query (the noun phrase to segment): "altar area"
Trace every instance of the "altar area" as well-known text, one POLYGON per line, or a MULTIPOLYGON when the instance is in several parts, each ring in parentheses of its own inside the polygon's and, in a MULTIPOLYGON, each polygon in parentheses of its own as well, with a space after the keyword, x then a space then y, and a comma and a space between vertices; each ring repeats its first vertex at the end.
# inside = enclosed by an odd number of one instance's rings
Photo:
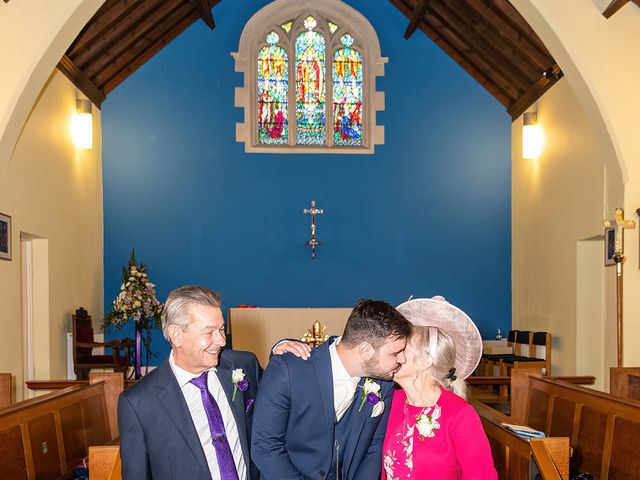
POLYGON ((250 351, 255 353, 262 367, 266 367, 272 346, 280 340, 285 338, 301 340, 313 328, 314 322, 319 321, 323 329, 319 334, 331 336, 341 335, 352 308, 229 308, 228 313, 228 332, 231 336, 232 348, 236 350, 250 351))

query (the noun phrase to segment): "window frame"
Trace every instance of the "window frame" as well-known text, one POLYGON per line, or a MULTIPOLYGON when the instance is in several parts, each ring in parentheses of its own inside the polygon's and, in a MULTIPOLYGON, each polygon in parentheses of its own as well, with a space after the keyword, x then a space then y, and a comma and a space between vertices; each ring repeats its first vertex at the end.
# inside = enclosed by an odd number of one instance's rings
POLYGON ((384 75, 384 66, 389 59, 380 56, 380 46, 376 32, 366 18, 352 7, 338 0, 276 0, 255 13, 244 27, 237 52, 231 53, 235 60, 235 70, 244 74, 243 87, 237 87, 235 93, 235 106, 244 109, 244 122, 236 124, 236 141, 245 143, 245 152, 258 153, 324 153, 343 154, 347 153, 366 154, 374 153, 375 146, 384 144, 384 127, 376 124, 377 112, 384 111, 384 93, 375 90, 376 78, 384 75), (296 65, 295 42, 299 34, 305 31, 304 20, 309 14, 316 19, 317 24, 314 30, 321 33, 325 40, 325 124, 326 132, 324 145, 297 144, 296 100, 296 65), (258 100, 257 96, 258 86, 257 70, 258 54, 263 47, 267 46, 266 35, 275 30, 280 38, 276 45, 286 49, 288 60, 288 133, 287 144, 268 145, 259 143, 257 123, 258 100), (363 140, 361 146, 334 146, 333 98, 333 64, 335 52, 343 47, 341 39, 346 32, 355 39, 351 48, 359 51, 362 61, 362 112, 363 140), (293 20, 292 30, 288 34, 281 25, 293 20), (338 24, 338 29, 331 35, 328 22, 338 24))

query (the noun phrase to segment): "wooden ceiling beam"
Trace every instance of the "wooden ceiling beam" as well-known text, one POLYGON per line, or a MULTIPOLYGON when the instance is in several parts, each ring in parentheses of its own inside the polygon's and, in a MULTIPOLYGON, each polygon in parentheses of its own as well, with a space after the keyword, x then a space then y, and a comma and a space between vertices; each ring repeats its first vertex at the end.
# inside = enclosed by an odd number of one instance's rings
POLYGON ((107 0, 97 12, 81 32, 68 50, 66 55, 72 54, 77 51, 83 49, 88 43, 92 41, 105 30, 113 25, 118 23, 122 17, 128 13, 129 11, 137 6, 136 0, 107 0))
MULTIPOLYGON (((602 14, 608 19, 630 1, 630 0, 617 0, 613 0, 605 9, 602 14)), ((640 7, 640 0, 631 0, 634 3, 640 7)))
POLYGON ((154 42, 145 49, 141 50, 137 49, 138 55, 134 56, 128 52, 122 60, 118 62, 110 72, 113 72, 110 77, 103 80, 103 89, 107 95, 115 88, 157 53, 169 43, 195 22, 198 18, 192 9, 188 14, 181 19, 169 30, 162 35, 156 38, 154 42))
POLYGON ((147 47, 153 44, 157 38, 170 29, 181 19, 190 13, 195 15, 192 5, 181 0, 164 0, 163 9, 156 9, 141 22, 128 29, 126 35, 107 49, 85 66, 83 68, 88 77, 94 79, 98 86, 102 85, 100 78, 105 70, 114 64, 121 64, 123 58, 132 59, 131 53, 136 56, 147 47))
POLYGON ((428 7, 431 0, 417 0, 415 6, 411 15, 409 24, 404 34, 404 38, 408 40, 419 26, 422 19, 428 7))
POLYGON ((424 23, 442 35, 462 56, 484 73, 484 75, 503 90, 510 99, 506 106, 510 105, 516 99, 520 96, 519 88, 512 79, 506 77, 504 72, 488 62, 479 52, 475 50, 471 44, 456 31, 446 24, 444 20, 432 11, 430 11, 425 18, 424 23))
POLYGON ((527 42, 534 46, 547 57, 552 58, 550 53, 544 44, 531 27, 510 2, 509 0, 492 0, 493 8, 497 10, 505 19, 512 23, 512 25, 522 33, 527 42))
POLYGON ((543 76, 535 83, 512 105, 507 110, 514 121, 520 116, 550 88, 564 75, 558 65, 554 65, 547 73, 547 75, 543 76))
POLYGON ((215 30, 215 21, 211 9, 212 8, 208 0, 191 0, 195 5, 196 10, 203 21, 211 30, 215 30))
POLYGON ((71 59, 64 54, 57 67, 72 83, 86 95, 92 103, 99 107, 101 106, 106 97, 105 93, 101 90, 75 65, 71 59))
POLYGON ((81 48, 75 48, 73 53, 69 56, 81 69, 104 53, 114 46, 124 41, 130 41, 131 32, 137 28, 140 24, 148 22, 152 18, 156 19, 165 15, 167 8, 171 8, 170 2, 161 9, 154 2, 149 1, 136 4, 132 9, 127 10, 126 14, 120 17, 119 21, 108 26, 96 35, 91 42, 86 44, 81 48))
POLYGON ((524 92, 535 80, 537 76, 532 79, 518 70, 510 61, 510 60, 494 49, 479 35, 475 33, 472 23, 461 16, 458 12, 451 8, 450 0, 441 4, 434 4, 432 8, 432 12, 438 19, 445 28, 453 32, 457 37, 462 39, 468 46, 469 50, 481 57, 486 64, 490 66, 489 77, 498 73, 514 88, 515 93, 514 97, 517 98, 520 92, 524 92))
POLYGON ((486 44, 488 49, 499 53, 508 62, 515 68, 528 78, 531 83, 538 79, 540 75, 540 69, 527 60, 507 42, 505 42, 486 20, 475 11, 469 7, 467 1, 457 0, 448 0, 446 4, 449 8, 457 12, 457 15, 463 19, 467 19, 468 24, 475 35, 482 39, 486 44))
POLYGON ((512 47, 514 51, 518 52, 525 57, 538 69, 540 73, 553 65, 553 60, 546 50, 541 50, 534 41, 512 23, 506 21, 506 19, 491 8, 482 0, 466 0, 467 6, 474 10, 487 21, 488 24, 492 25, 498 35, 512 47))
MULTIPOLYGON (((437 32, 423 22, 419 28, 437 45, 459 65, 473 78, 477 81, 501 103, 507 108, 513 101, 506 92, 499 87, 477 67, 443 37, 437 32)), ((405 16, 410 17, 412 10, 402 0, 390 0, 405 16)))

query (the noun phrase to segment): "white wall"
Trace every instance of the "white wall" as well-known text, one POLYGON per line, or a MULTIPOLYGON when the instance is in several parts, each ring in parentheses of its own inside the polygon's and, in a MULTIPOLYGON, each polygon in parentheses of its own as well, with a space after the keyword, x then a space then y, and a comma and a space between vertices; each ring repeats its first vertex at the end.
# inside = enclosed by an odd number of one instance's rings
MULTIPOLYGON (((538 120, 545 133, 545 145, 542 155, 537 161, 523 160, 521 152, 522 117, 513 123, 512 176, 512 253, 513 327, 520 330, 548 331, 553 335, 552 358, 552 374, 557 375, 576 375, 577 343, 577 246, 579 241, 601 236, 607 192, 604 157, 613 153, 600 143, 577 98, 566 79, 562 79, 537 102, 538 120)), ((604 258, 600 256, 591 268, 580 267, 586 271, 599 271, 612 281, 613 270, 600 268, 604 258)), ((590 339, 595 349, 602 340, 594 334, 590 339)), ((597 298, 605 294, 602 290, 592 292, 597 298)), ((616 335, 608 327, 604 335, 616 335)))
POLYGON ((57 70, 51 76, 33 109, 19 139, 7 176, 7 182, 0 187, 0 211, 12 217, 12 238, 13 260, 0 262, 0 330, 5 341, 0 351, 0 371, 13 373, 16 380, 16 399, 22 399, 23 348, 21 286, 20 234, 25 233, 35 238, 46 239, 46 250, 40 244, 34 253, 34 262, 45 261, 34 279, 35 312, 49 323, 36 327, 34 346, 37 350, 36 376, 43 378, 66 378, 66 355, 65 332, 70 330, 71 313, 82 304, 94 316, 103 311, 103 244, 100 112, 94 106, 94 150, 76 150, 71 141, 69 123, 76 106, 76 88, 57 70))

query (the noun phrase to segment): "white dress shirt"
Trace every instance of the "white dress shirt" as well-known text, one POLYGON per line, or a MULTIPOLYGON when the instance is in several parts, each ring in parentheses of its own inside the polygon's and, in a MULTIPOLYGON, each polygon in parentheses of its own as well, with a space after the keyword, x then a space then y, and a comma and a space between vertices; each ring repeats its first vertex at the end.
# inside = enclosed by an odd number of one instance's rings
POLYGON ((336 420, 339 421, 342 417, 353 401, 360 378, 361 377, 351 377, 341 360, 337 352, 336 346, 342 338, 338 337, 329 347, 332 371, 334 396, 334 410, 336 413, 336 420))
MULTIPOLYGON (((212 480, 221 480, 215 449, 212 442, 210 428, 202 400, 200 388, 190 383, 192 379, 201 376, 192 374, 176 365, 172 351, 169 358, 170 366, 178 382, 186 402, 207 460, 212 480)), ((237 426, 228 400, 216 373, 216 368, 211 368, 208 375, 208 389, 217 403, 221 413, 227 437, 232 453, 238 474, 240 480, 247 480, 247 474, 246 463, 244 459, 237 426)))

